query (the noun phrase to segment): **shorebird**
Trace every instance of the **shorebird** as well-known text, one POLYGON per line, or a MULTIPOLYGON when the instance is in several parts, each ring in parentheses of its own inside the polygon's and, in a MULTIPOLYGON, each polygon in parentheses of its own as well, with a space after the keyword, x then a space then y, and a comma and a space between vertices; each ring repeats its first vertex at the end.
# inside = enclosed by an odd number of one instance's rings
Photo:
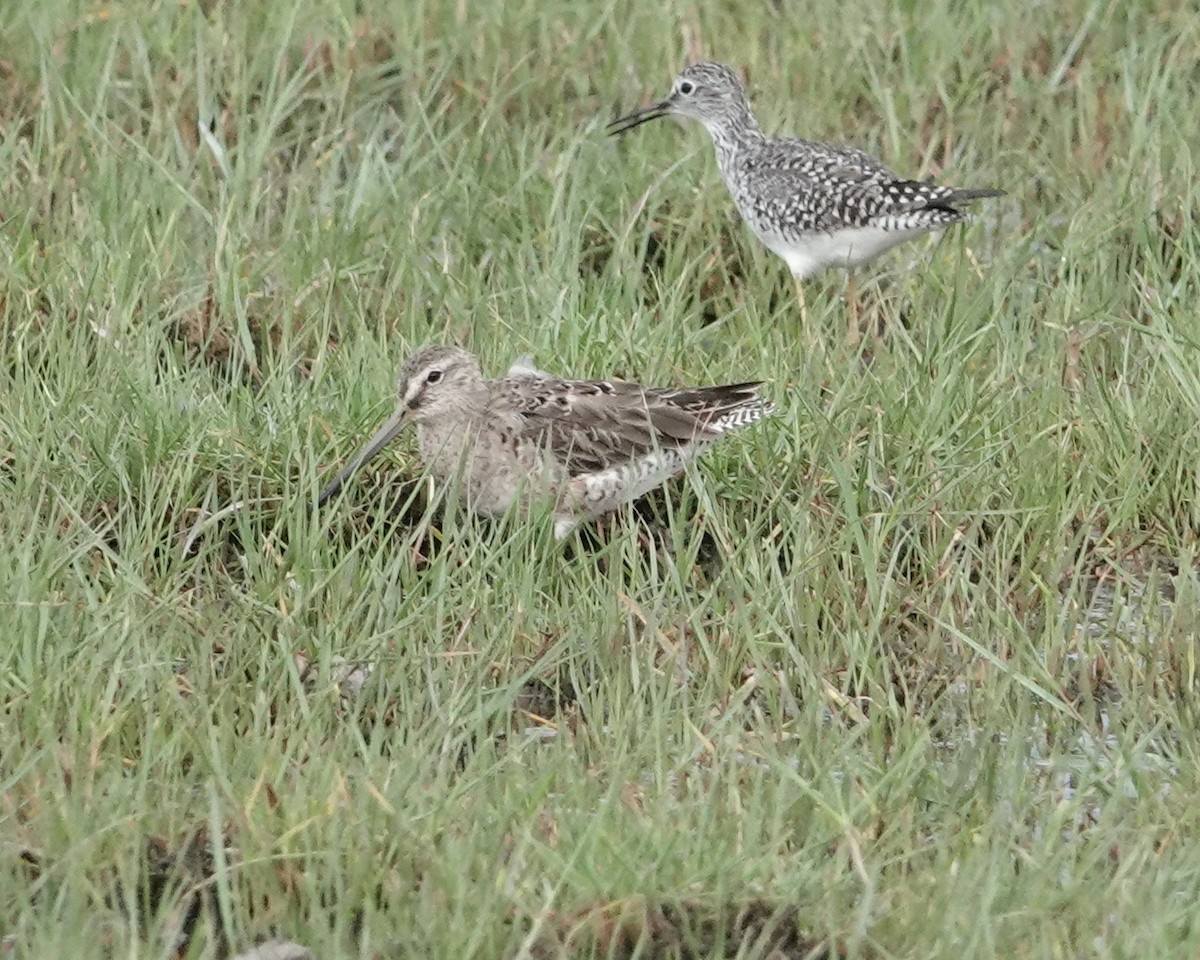
POLYGON ((760 382, 686 388, 655 388, 627 382, 565 380, 542 375, 527 363, 503 379, 485 379, 476 355, 453 346, 426 346, 416 351, 404 365, 398 380, 399 407, 318 496, 318 507, 337 494, 349 478, 409 425, 416 425, 419 450, 433 476, 440 481, 459 479, 469 507, 481 515, 501 515, 515 503, 547 500, 553 505, 555 539, 564 539, 579 522, 595 518, 654 489, 681 471, 692 458, 724 435, 773 414, 774 406, 759 397, 760 382))
MULTIPOLYGON (((664 99, 609 123, 610 135, 622 134, 648 121, 672 114, 699 120, 707 129, 714 143, 719 170, 742 219, 761 242, 786 262, 795 282, 802 313, 804 309, 803 280, 828 267, 851 269, 875 258, 900 243, 969 219, 960 206, 970 201, 1004 195, 998 189, 962 189, 902 178, 865 151, 848 146, 802 139, 772 139, 764 135, 752 111, 743 83, 731 68, 720 63, 704 62, 687 67, 676 77, 670 94, 664 99)), ((858 313, 850 274, 852 315, 858 313)))

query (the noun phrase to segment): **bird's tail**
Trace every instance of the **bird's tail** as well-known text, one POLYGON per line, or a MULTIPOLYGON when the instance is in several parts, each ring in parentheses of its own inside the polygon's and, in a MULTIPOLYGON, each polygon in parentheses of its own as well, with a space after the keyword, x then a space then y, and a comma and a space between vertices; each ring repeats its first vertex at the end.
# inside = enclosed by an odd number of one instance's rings
POLYGON ((748 425, 775 412, 774 405, 759 396, 761 381, 682 389, 672 392, 671 397, 674 404, 690 412, 708 430, 721 433, 748 425))

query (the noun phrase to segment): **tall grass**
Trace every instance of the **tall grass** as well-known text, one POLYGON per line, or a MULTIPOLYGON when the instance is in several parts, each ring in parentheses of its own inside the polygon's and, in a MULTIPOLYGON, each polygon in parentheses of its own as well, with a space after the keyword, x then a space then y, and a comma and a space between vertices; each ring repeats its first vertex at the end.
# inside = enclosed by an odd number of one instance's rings
POLYGON ((17 956, 222 956, 278 934, 334 956, 545 956, 623 951, 766 955, 737 912, 754 903, 845 956, 1195 956, 1199 816, 1195 661, 1200 397, 1194 308, 1199 290, 1193 89, 1200 78, 1200 28, 1183 4, 1150 2, 717 3, 271 3, 13 1, 0 7, 0 718, 0 945, 17 956), (524 351, 555 372, 666 383, 764 379, 781 415, 713 452, 662 496, 562 549, 544 524, 484 523, 438 506, 406 441, 331 508, 312 508, 318 488, 390 406, 397 365, 418 344, 465 342, 497 374, 524 351), (769 130, 857 143, 907 174, 1008 190, 968 228, 898 250, 859 275, 876 334, 847 349, 843 275, 810 282, 805 330, 784 268, 737 223, 701 130, 658 123, 614 143, 602 130, 615 111, 664 94, 677 67, 704 55, 744 68, 769 130))

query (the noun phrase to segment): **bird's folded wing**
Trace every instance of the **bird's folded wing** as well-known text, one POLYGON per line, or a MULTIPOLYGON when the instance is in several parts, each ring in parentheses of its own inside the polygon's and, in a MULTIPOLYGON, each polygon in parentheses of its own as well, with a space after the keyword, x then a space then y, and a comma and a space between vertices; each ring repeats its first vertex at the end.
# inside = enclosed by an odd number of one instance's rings
POLYGON ((774 219, 794 220, 813 230, 828 230, 854 223, 868 223, 876 217, 901 214, 943 204, 952 197, 953 191, 945 187, 896 177, 882 167, 832 158, 826 163, 801 167, 758 167, 747 172, 747 187, 760 210, 774 219))
POLYGON ((648 390, 635 384, 522 378, 498 381, 496 389, 519 418, 521 435, 545 447, 573 475, 606 469, 656 449, 678 447, 698 439, 708 439, 711 432, 697 413, 666 401, 670 391, 648 390))

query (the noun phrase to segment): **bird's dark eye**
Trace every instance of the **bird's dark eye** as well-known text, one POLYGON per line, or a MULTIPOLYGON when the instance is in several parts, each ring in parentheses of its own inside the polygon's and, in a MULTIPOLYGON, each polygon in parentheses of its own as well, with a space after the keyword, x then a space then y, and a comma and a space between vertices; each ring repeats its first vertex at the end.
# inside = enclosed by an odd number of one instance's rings
POLYGON ((427 374, 426 381, 427 384, 434 384, 441 380, 443 373, 440 369, 434 369, 427 374))
POLYGON ((678 88, 678 92, 682 95, 687 96, 693 94, 695 87, 691 81, 684 80, 679 83, 678 88))

